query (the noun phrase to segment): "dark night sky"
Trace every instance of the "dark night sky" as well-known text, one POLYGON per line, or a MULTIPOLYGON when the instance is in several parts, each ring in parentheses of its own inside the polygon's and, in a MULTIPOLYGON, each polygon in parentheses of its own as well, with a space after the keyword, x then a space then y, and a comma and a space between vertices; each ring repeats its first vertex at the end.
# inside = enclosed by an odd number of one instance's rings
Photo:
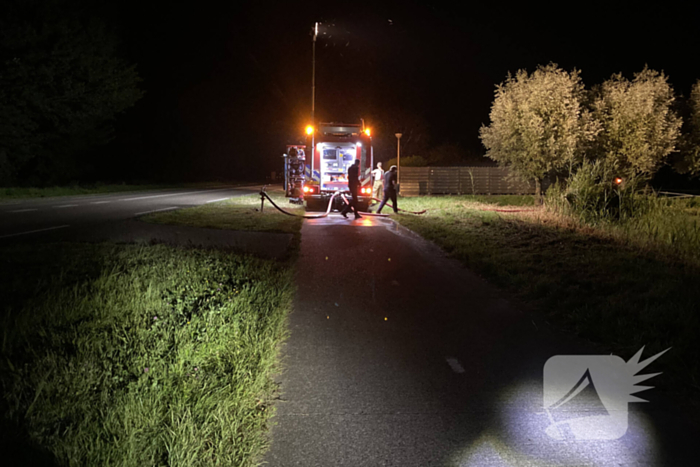
POLYGON ((354 122, 380 108, 417 114, 428 122, 433 143, 454 142, 479 152, 478 128, 487 122, 495 85, 504 80, 508 72, 554 62, 566 69, 579 68, 587 87, 602 82, 618 71, 630 78, 646 64, 666 73, 678 94, 688 94, 691 86, 700 76, 700 62, 695 59, 700 43, 698 29, 699 7, 677 7, 668 2, 649 6, 636 2, 623 7, 607 3, 560 3, 554 7, 523 5, 512 8, 495 2, 464 2, 457 8, 450 2, 232 2, 224 3, 204 1, 180 5, 174 2, 167 8, 148 2, 118 3, 113 14, 120 22, 128 57, 137 64, 147 95, 122 121, 121 139, 129 149, 139 140, 141 151, 131 151, 134 157, 152 159, 155 167, 168 166, 165 172, 187 173, 190 178, 239 178, 239 174, 277 169, 284 144, 302 131, 310 116, 311 78, 311 28, 316 20, 324 24, 317 45, 317 119, 354 122))

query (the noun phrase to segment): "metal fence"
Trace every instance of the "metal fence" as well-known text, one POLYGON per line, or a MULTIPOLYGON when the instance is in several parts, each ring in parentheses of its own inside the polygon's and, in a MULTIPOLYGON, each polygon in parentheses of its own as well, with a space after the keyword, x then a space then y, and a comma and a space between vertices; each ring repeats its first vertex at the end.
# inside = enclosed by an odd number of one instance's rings
POLYGON ((440 194, 531 194, 535 192, 534 183, 523 182, 509 177, 510 172, 508 168, 498 167, 402 167, 400 175, 400 193, 405 196, 410 196, 440 194))

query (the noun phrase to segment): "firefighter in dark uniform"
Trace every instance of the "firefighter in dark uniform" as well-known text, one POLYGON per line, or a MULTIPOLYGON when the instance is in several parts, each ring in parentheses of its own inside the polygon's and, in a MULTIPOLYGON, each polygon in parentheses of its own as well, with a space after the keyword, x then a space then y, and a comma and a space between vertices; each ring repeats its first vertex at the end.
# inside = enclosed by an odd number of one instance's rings
POLYGON ((348 168, 347 174, 348 176, 348 189, 350 190, 352 197, 349 204, 346 204, 340 214, 347 219, 347 214, 350 210, 354 211, 355 219, 361 218, 357 210, 358 200, 359 178, 359 172, 360 160, 356 159, 354 164, 348 168))
POLYGON ((394 213, 398 213, 397 200, 397 166, 393 165, 390 170, 385 173, 384 180, 384 188, 383 199, 376 213, 381 213, 381 211, 389 199, 391 199, 393 206, 394 213))

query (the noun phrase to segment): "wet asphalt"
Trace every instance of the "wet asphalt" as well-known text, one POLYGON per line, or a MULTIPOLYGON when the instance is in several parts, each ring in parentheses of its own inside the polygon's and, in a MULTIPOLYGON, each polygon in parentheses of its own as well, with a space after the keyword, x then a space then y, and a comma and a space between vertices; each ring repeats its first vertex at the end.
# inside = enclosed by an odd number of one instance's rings
MULTIPOLYGON (((364 466, 646 465, 695 465, 699 430, 675 403, 652 389, 640 394, 651 402, 629 404, 627 434, 614 440, 580 440, 569 432, 559 441, 545 434, 551 422, 543 408, 543 367, 552 355, 606 355, 611 351, 590 345, 547 325, 538 317, 413 233, 386 219, 368 218, 350 222, 334 214, 325 219, 304 221, 297 277, 298 290, 290 320, 290 336, 282 351, 284 371, 278 376, 281 391, 271 436, 271 447, 263 463, 272 466, 364 466)), ((663 371, 663 356, 645 372, 663 371)))

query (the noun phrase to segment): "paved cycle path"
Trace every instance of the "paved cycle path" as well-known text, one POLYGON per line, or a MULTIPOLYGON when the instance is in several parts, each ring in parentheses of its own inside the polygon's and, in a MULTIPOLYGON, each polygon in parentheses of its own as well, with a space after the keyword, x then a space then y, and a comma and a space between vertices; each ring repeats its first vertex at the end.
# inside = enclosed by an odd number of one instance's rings
MULTIPOLYGON (((652 390, 639 395, 652 401, 648 404, 629 404, 628 433, 616 440, 580 440, 564 429, 561 441, 546 435, 551 420, 543 408, 543 366, 551 356, 573 354, 607 354, 606 349, 594 349, 541 323, 536 316, 520 310, 479 277, 444 256, 436 247, 387 219, 367 218, 352 222, 333 215, 325 219, 304 221, 297 281, 298 291, 290 321, 291 334, 283 350, 284 372, 280 375, 281 393, 273 423, 271 448, 264 460, 266 466, 288 466, 597 465, 694 465, 694 445, 699 433, 679 418, 679 409, 652 390)), ((663 371, 663 356, 645 372, 663 371)))

